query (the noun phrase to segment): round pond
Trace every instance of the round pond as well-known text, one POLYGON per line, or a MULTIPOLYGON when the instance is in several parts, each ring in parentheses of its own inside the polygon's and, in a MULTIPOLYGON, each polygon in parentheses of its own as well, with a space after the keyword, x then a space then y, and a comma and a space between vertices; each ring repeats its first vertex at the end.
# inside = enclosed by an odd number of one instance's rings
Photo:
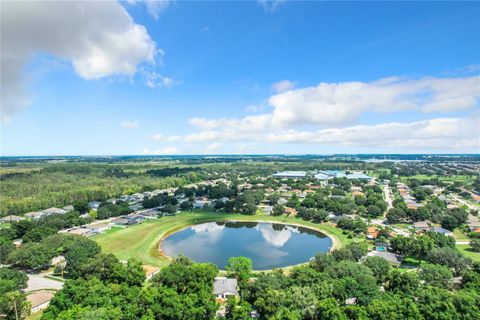
POLYGON ((165 254, 172 257, 182 254, 197 262, 210 262, 216 264, 220 269, 224 269, 229 257, 243 256, 251 259, 255 270, 263 270, 290 266, 306 262, 317 253, 329 251, 332 246, 332 240, 323 233, 303 227, 273 223, 259 222, 211 222, 188 227, 165 238, 162 243, 162 249, 165 254))

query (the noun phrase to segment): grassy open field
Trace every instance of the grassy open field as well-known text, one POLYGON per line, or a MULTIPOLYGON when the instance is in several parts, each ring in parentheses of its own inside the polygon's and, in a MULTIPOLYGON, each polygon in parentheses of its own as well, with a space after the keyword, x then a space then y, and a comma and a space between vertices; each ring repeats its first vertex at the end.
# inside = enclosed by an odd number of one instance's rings
POLYGON ((466 256, 470 258, 474 261, 480 262, 480 253, 474 252, 471 250, 469 245, 465 244, 457 244, 456 247, 466 256))
POLYGON ((450 176, 434 175, 415 175, 413 176, 403 177, 400 179, 405 181, 409 179, 427 180, 436 179, 438 178, 440 181, 449 182, 460 182, 466 184, 472 184, 473 182, 476 178, 474 175, 454 175, 450 176))
POLYGON ((33 313, 26 317, 26 320, 37 320, 41 319, 41 318, 43 314, 43 310, 39 311, 38 311, 34 313, 33 313))
POLYGON ((161 239, 168 234, 194 224, 212 221, 237 220, 238 221, 260 221, 281 222, 291 224, 296 224, 317 229, 330 236, 333 240, 336 247, 340 247, 353 241, 341 232, 342 231, 329 224, 317 224, 294 217, 257 215, 250 216, 237 214, 229 214, 213 212, 199 211, 193 212, 182 212, 175 216, 163 217, 157 220, 146 221, 145 223, 124 229, 116 228, 114 230, 96 236, 92 238, 102 247, 103 252, 108 253, 112 253, 117 256, 120 260, 127 260, 131 258, 135 258, 146 264, 162 267, 168 264, 170 260, 159 252, 158 245, 161 239))

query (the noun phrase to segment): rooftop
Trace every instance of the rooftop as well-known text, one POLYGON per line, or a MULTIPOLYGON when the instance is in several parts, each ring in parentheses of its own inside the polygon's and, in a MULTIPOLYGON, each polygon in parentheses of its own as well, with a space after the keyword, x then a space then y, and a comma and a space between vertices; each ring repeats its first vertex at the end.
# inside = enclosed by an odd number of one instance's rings
POLYGON ((279 172, 272 175, 275 177, 300 177, 302 178, 306 176, 306 172, 304 171, 282 171, 284 172, 279 172))
POLYGON ((377 251, 373 252, 372 256, 375 256, 383 258, 388 261, 395 264, 401 264, 402 260, 402 257, 399 255, 394 253, 388 252, 382 252, 377 251))
POLYGON ((154 274, 160 270, 160 268, 154 266, 148 265, 142 265, 143 270, 144 270, 147 277, 154 274))
POLYGON ((237 280, 232 278, 218 277, 216 277, 214 283, 214 288, 213 293, 214 295, 218 295, 222 294, 229 293, 236 295, 238 294, 237 287, 237 280))
POLYGON ((10 215, 6 216, 0 219, 3 222, 14 222, 19 221, 24 219, 24 217, 22 217, 14 215, 10 215))
POLYGON ((35 307, 47 302, 51 300, 54 295, 53 293, 45 290, 41 290, 33 293, 27 296, 27 301, 29 301, 30 302, 32 307, 35 307))

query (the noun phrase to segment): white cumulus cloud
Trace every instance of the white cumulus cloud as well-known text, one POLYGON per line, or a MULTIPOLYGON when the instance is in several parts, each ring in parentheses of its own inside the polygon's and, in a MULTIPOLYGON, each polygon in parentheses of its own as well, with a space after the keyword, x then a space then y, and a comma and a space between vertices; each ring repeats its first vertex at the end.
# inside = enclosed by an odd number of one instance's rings
POLYGON ((266 141, 288 143, 311 143, 323 145, 355 146, 366 147, 402 148, 419 149, 463 149, 467 148, 473 150, 480 148, 480 121, 478 115, 467 118, 438 118, 407 123, 386 123, 375 125, 359 125, 351 127, 319 130, 314 132, 291 130, 283 132, 270 133, 265 139, 266 141))
POLYGON ((291 81, 287 80, 283 80, 273 84, 271 87, 272 90, 278 93, 279 93, 294 89, 295 87, 295 83, 291 81))
POLYGON ((287 91, 270 97, 269 103, 274 109, 272 115, 272 125, 284 128, 307 124, 329 127, 355 123, 360 116, 366 112, 387 113, 410 110, 429 112, 445 112, 465 110, 472 108, 477 105, 480 95, 480 77, 475 76, 463 78, 424 78, 418 79, 386 78, 371 82, 321 83, 317 86, 287 91))
POLYGON ((57 1, 53 2, 35 1, 3 1, 1 13, 1 88, 2 120, 8 120, 28 103, 25 85, 25 66, 36 53, 47 53, 63 60, 69 61, 78 75, 87 80, 116 75, 133 76, 137 70, 137 66, 143 62, 154 64, 157 51, 156 45, 142 25, 136 24, 121 4, 115 1, 57 1))

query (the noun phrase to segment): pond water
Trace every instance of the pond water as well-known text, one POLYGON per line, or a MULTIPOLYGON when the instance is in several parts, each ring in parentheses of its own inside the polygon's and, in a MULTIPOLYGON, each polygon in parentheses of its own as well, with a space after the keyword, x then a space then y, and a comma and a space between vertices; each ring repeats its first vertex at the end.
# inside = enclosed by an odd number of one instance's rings
POLYGON ((171 257, 183 254, 196 262, 210 262, 217 265, 220 269, 224 269, 229 257, 243 256, 251 259, 255 270, 263 270, 288 266, 306 262, 317 253, 329 251, 332 246, 332 240, 322 233, 306 228, 281 224, 258 222, 212 222, 192 226, 175 233, 164 239, 162 243, 162 248, 165 254, 171 257))

